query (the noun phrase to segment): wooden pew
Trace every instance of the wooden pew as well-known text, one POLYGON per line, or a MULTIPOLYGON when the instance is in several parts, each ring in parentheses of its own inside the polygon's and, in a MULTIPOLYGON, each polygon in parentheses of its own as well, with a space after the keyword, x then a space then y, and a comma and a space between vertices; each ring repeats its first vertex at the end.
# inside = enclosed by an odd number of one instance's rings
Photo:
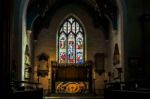
POLYGON ((24 81, 12 81, 11 83, 11 87, 12 89, 11 94, 12 98, 17 99, 30 99, 28 98, 37 99, 43 99, 43 89, 38 87, 38 85, 39 85, 41 84, 32 82, 24 81))
POLYGON ((150 88, 148 88, 149 85, 146 86, 148 87, 144 86, 148 83, 144 82, 146 83, 142 82, 119 82, 121 83, 117 82, 115 83, 111 83, 107 84, 104 90, 104 98, 107 99, 150 99, 150 88))

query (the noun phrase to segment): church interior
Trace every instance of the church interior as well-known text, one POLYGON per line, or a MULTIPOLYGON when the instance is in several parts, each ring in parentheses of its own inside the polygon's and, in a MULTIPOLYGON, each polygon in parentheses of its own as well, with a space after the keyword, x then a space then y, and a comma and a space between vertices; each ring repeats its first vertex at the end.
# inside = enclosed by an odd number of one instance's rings
POLYGON ((2 21, 2 34, 1 38, 2 42, 2 65, 0 70, 1 72, 1 90, 6 94, 12 94, 10 96, 18 99, 22 98, 25 99, 29 98, 40 99, 108 99, 120 99, 135 98, 142 99, 140 98, 150 97, 150 47, 148 43, 150 35, 150 0, 12 0, 10 1, 0 1, 2 9, 0 11, 2 13, 1 17, 2 21))

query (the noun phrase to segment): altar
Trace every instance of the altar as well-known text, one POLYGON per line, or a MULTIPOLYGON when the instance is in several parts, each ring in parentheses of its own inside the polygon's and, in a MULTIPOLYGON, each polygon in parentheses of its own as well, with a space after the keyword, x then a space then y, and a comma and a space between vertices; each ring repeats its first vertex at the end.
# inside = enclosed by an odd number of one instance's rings
POLYGON ((86 62, 83 64, 61 64, 56 62, 52 62, 52 84, 51 82, 52 86, 52 93, 76 93, 74 94, 79 93, 92 93, 92 62, 86 62))

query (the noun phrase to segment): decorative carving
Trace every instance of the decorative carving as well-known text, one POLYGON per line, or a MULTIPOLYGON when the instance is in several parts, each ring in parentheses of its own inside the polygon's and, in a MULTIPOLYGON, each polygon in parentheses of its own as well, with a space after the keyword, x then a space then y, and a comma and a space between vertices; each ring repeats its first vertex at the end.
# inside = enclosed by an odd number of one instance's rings
POLYGON ((113 64, 115 65, 120 64, 120 56, 118 44, 115 44, 114 54, 113 59, 113 64))
POLYGON ((92 64, 90 64, 94 62, 88 61, 87 63, 81 64, 61 64, 56 62, 52 62, 52 87, 53 85, 52 90, 52 92, 56 92, 55 83, 58 82, 72 82, 70 81, 75 82, 88 82, 88 89, 90 93, 92 90, 92 64))
POLYGON ((27 80, 31 79, 30 78, 30 73, 32 72, 31 63, 31 58, 30 54, 29 45, 26 45, 25 50, 25 60, 24 58, 25 63, 23 64, 25 64, 24 73, 24 78, 27 80))
POLYGON ((41 54, 37 56, 39 61, 43 60, 48 61, 49 56, 47 54, 43 53, 41 53, 41 54))
POLYGON ((47 76, 49 71, 48 60, 49 56, 47 54, 43 53, 39 55, 38 58, 39 62, 38 69, 38 74, 37 72, 38 76, 44 77, 47 76))

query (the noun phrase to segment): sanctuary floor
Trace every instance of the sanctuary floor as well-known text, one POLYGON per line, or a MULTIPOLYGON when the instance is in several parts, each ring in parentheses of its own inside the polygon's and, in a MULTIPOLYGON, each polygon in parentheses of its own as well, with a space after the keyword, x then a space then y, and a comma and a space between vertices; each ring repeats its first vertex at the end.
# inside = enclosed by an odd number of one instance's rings
POLYGON ((103 99, 105 98, 101 95, 88 94, 84 94, 80 95, 82 94, 78 95, 79 94, 75 95, 65 94, 64 95, 60 94, 53 94, 49 96, 44 96, 44 99, 103 99))
POLYGON ((105 99, 103 97, 97 96, 81 96, 83 97, 79 96, 81 97, 77 96, 72 96, 66 97, 68 96, 64 97, 61 97, 57 96, 59 97, 55 96, 56 97, 52 96, 53 97, 47 96, 49 97, 44 97, 44 99, 105 99))

